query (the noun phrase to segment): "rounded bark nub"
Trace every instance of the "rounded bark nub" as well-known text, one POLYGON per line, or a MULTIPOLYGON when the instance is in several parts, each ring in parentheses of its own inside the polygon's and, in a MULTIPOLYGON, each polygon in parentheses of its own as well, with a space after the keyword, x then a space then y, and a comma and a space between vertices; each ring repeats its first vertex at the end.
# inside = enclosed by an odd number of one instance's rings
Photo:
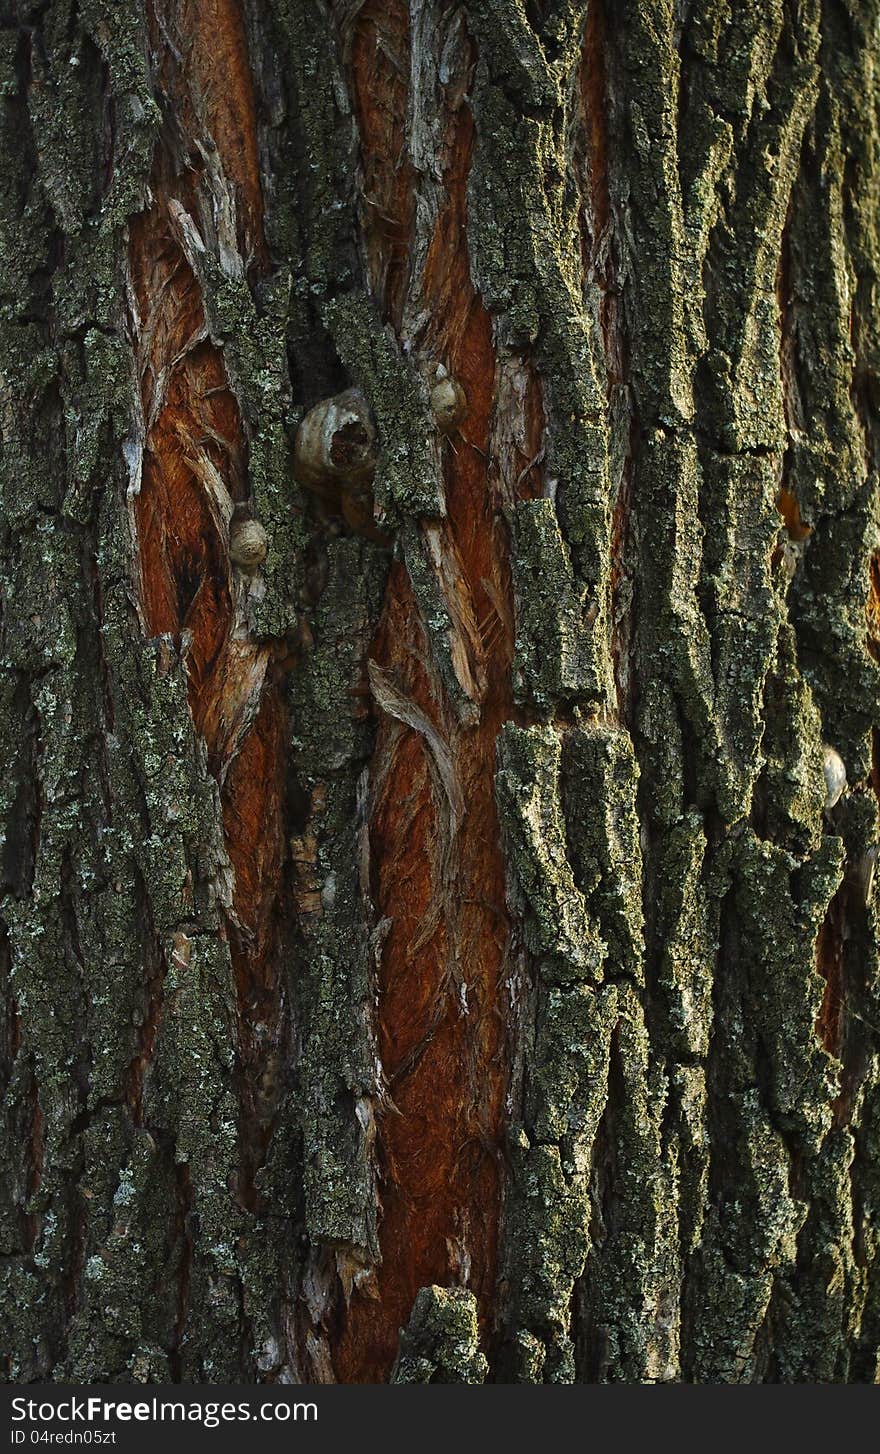
POLYGON ((450 434, 461 421, 467 411, 467 398, 461 385, 442 370, 438 368, 437 381, 431 391, 431 405, 437 427, 444 434, 450 434))
POLYGON ((837 751, 828 745, 824 745, 823 767, 826 787, 826 793, 824 806, 827 811, 834 807, 841 797, 847 786, 847 777, 844 763, 837 751))
POLYGON ((229 552, 232 563, 247 572, 256 572, 265 560, 268 550, 268 536, 263 526, 257 521, 250 519, 234 521, 231 526, 229 552))
POLYGON ((294 476, 300 484, 320 494, 345 489, 350 492, 367 492, 375 472, 377 456, 377 435, 368 404, 359 390, 351 389, 316 404, 304 417, 298 429, 294 446, 294 476))

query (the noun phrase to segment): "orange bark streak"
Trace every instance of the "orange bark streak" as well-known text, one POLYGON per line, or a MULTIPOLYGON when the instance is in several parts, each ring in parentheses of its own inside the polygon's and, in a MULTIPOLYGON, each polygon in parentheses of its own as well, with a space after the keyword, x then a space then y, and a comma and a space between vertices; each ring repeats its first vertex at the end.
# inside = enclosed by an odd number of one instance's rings
POLYGON ((405 147, 405 124, 409 62, 409 10, 405 0, 367 0, 356 16, 351 42, 351 74, 354 99, 362 143, 363 187, 363 227, 373 291, 385 300, 386 316, 399 327, 405 293, 413 209, 413 174, 405 147))
MULTIPOLYGON (((247 443, 239 406, 231 389, 223 353, 208 337, 202 290, 185 253, 179 219, 181 207, 198 227, 200 188, 223 187, 232 199, 236 244, 246 260, 267 267, 253 91, 239 0, 181 0, 151 17, 151 40, 159 57, 158 76, 190 145, 184 170, 179 171, 165 142, 158 146, 150 185, 154 201, 131 225, 129 262, 136 303, 142 403, 146 430, 141 487, 134 503, 143 615, 149 635, 169 634, 185 653, 189 702, 195 727, 207 743, 209 768, 220 783, 225 843, 235 875, 229 937, 237 985, 245 1178, 239 1194, 250 1203, 255 1199, 250 1176, 269 1131, 255 1120, 262 1058, 278 1026, 280 988, 272 952, 283 861, 283 754, 285 719, 281 695, 268 673, 269 648, 236 631, 234 587, 226 528, 210 483, 217 480, 231 503, 248 500, 247 443)), ((139 1117, 143 1077, 157 1029, 153 1023, 131 1075, 133 1110, 139 1117)))
POLYGON ((240 249, 245 256, 252 253, 261 271, 269 264, 263 225, 263 205, 255 98, 240 0, 167 0, 166 5, 156 0, 152 28, 155 48, 161 53, 160 77, 165 88, 174 98, 177 115, 188 138, 217 148, 226 180, 234 189, 240 249), (170 37, 178 54, 173 54, 164 37, 170 37))
POLYGON ((501 1111, 506 1075, 503 976, 509 928, 494 793, 495 739, 502 722, 512 714, 510 610, 497 608, 511 599, 506 530, 486 473, 496 369, 490 318, 471 285, 466 240, 466 189, 473 130, 470 114, 461 110, 452 127, 445 178, 447 198, 430 245, 423 287, 431 321, 425 347, 464 388, 469 405, 459 433, 445 446, 448 519, 438 525, 443 556, 451 559, 465 617, 476 622, 474 676, 481 681, 479 720, 463 728, 425 662, 427 647, 407 574, 400 564, 392 569, 373 655, 403 695, 413 701, 448 743, 464 813, 451 839, 448 812, 423 737, 381 716, 372 774, 378 789, 370 828, 378 912, 392 921, 379 970, 379 1044, 395 1110, 380 1119, 379 1140, 382 1210, 376 1299, 354 1293, 334 1355, 337 1376, 346 1383, 385 1380, 418 1289, 429 1283, 468 1285, 476 1294, 486 1332, 496 1273, 501 1111))

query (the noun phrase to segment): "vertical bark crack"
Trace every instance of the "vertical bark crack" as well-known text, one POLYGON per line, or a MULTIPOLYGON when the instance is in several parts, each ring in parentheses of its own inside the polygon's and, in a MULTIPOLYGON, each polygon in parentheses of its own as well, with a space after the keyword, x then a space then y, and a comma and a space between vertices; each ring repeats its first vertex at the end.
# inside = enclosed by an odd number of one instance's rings
MULTIPOLYGON (((400 561, 391 571, 371 656, 399 700, 412 702, 413 713, 381 711, 372 766, 371 863, 377 914, 388 926, 378 969, 378 1030, 380 1054, 393 1106, 378 1121, 381 1259, 372 1299, 353 1293, 334 1351, 335 1374, 344 1381, 385 1380, 395 1360, 400 1328, 407 1322, 419 1289, 430 1284, 466 1286, 475 1292, 483 1337, 488 1336, 496 1272, 502 1099, 506 1082, 505 981, 509 928, 494 790, 495 737, 513 710, 510 683, 513 628, 507 530, 501 511, 501 483, 489 477, 496 367, 491 321, 471 282, 467 243, 467 183, 473 139, 471 113, 461 104, 444 123, 442 194, 424 250, 424 269, 404 299, 398 237, 409 226, 411 185, 403 156, 406 91, 392 66, 386 93, 377 93, 377 74, 365 41, 354 42, 352 60, 366 187, 383 188, 382 214, 395 225, 383 233, 374 218, 366 225, 372 278, 392 322, 419 313, 425 330, 413 341, 429 382, 451 377, 465 394, 464 418, 442 441, 447 517, 419 525, 416 548, 432 562, 451 622, 452 658, 465 703, 449 698, 407 569, 400 561), (399 719, 422 719, 441 743, 451 779, 453 810, 425 735, 399 719)), ((382 40, 382 54, 404 60, 408 47, 402 12, 383 13, 381 31, 367 6, 364 23, 382 40)), ((530 459, 519 458, 520 486, 527 490, 540 445, 530 459)), ((528 387, 527 410, 542 424, 540 394, 528 387)))
MULTIPOLYGON (((156 80, 166 102, 166 123, 154 154, 150 205, 131 223, 129 257, 144 434, 142 476, 133 502, 144 622, 148 635, 166 637, 185 665, 193 724, 206 745, 208 769, 218 784, 225 847, 233 873, 232 899, 225 925, 237 990, 237 1078, 240 1109, 239 1200, 252 1211, 259 1205, 254 1179, 268 1146, 277 1096, 276 1067, 285 1033, 277 928, 284 860, 284 752, 287 723, 281 688, 285 652, 252 635, 248 603, 262 556, 252 564, 234 543, 251 517, 248 432, 223 349, 212 338, 205 280, 194 264, 207 254, 222 276, 258 279, 268 270, 252 76, 239 0, 174 1, 151 9, 150 24, 156 80)), ((151 993, 129 1089, 136 1124, 156 1038, 157 992, 151 993)))

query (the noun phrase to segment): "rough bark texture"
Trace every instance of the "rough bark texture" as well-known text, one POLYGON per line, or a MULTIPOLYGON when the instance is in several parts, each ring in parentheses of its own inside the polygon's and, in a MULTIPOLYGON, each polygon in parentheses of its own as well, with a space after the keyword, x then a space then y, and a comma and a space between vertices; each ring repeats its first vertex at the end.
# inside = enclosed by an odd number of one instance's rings
POLYGON ((0 1008, 0 1376, 13 1381, 876 1381, 880 1346, 880 927, 873 869, 878 846, 880 81, 876 0, 465 0, 45 0, 0 14, 0 564, 2 568, 0 1008), (294 438, 307 410, 350 388, 365 396, 379 440, 371 495, 342 481, 316 493, 293 478, 294 438), (242 565, 241 530, 255 520, 267 531, 266 560, 242 565))

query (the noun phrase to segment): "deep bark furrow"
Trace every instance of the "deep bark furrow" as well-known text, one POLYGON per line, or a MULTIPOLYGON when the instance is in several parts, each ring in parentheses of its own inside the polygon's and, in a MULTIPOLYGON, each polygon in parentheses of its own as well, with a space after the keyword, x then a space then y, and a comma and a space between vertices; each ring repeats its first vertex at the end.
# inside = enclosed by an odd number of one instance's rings
POLYGON ((200 281, 187 254, 216 248, 221 270, 238 279, 267 270, 251 74, 241 16, 233 3, 209 13, 199 6, 156 10, 151 24, 160 87, 177 128, 159 142, 151 176, 152 203, 131 227, 130 264, 137 314, 135 328, 145 433, 143 473, 134 506, 145 627, 149 636, 165 636, 184 661, 194 727, 206 745, 208 769, 219 785, 224 845, 233 879, 226 928, 236 986, 240 1161, 237 1196, 252 1211, 258 1202, 254 1181, 271 1133, 284 1028, 276 923, 282 879, 285 716, 273 667, 271 643, 254 640, 248 610, 262 558, 249 562, 241 554, 252 513, 248 474, 248 437, 223 352, 212 339, 200 281), (228 79, 221 92, 215 76, 218 50, 228 79))
MULTIPOLYGON (((374 31, 374 51, 352 42, 352 64, 364 170, 365 210, 374 207, 384 177, 383 232, 367 229, 374 286, 396 328, 420 314, 432 320, 406 341, 434 391, 448 379, 464 393, 441 443, 446 515, 423 525, 415 549, 431 562, 450 621, 451 660, 459 689, 450 701, 421 620, 417 596, 405 569, 392 569, 371 658, 381 674, 373 679, 382 718, 370 770, 373 786, 370 839, 377 916, 389 926, 378 967, 378 1044, 390 1101, 378 1124, 380 1265, 373 1299, 354 1293, 336 1356, 337 1375, 350 1380, 388 1377, 399 1338, 420 1286, 462 1280, 475 1292, 484 1332, 491 1320, 498 1215, 500 1107, 505 1082, 503 976, 507 944, 503 866, 495 841, 494 745, 499 725, 510 713, 510 584, 504 524, 487 478, 495 359, 490 321, 473 290, 468 263, 466 193, 473 125, 464 105, 439 118, 446 131, 438 193, 431 198, 430 234, 415 250, 424 267, 403 279, 395 270, 401 235, 413 226, 414 212, 403 136, 408 94, 395 78, 386 96, 371 80, 378 55, 406 57, 410 36, 393 34, 394 14, 361 14, 374 31), (412 725, 419 714, 425 723, 424 736, 412 725), (383 109, 385 127, 376 127, 376 108, 383 109)), ((461 65, 468 62, 466 37, 460 36, 461 65)))

